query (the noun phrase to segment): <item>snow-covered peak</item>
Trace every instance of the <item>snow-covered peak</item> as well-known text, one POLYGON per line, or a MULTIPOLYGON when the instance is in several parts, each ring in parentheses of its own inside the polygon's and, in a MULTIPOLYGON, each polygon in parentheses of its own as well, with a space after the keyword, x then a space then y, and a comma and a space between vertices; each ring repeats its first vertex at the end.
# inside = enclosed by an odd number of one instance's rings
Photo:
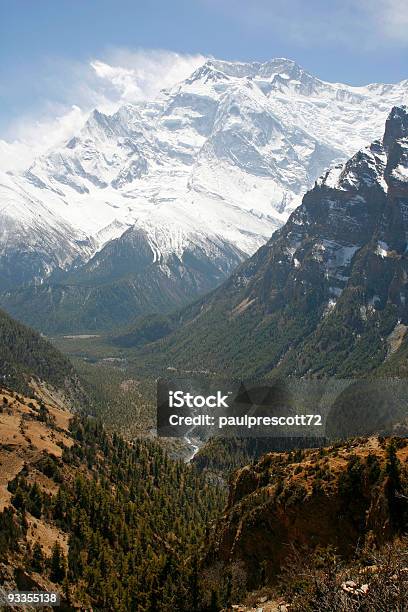
MULTIPOLYGON (((202 231, 210 241, 225 240, 240 252, 251 254, 283 223, 324 170, 351 157, 366 144, 381 137, 385 120, 391 107, 408 103, 408 83, 356 87, 319 80, 290 59, 278 58, 265 62, 234 62, 209 59, 189 77, 152 101, 125 105, 112 114, 94 111, 65 144, 38 158, 27 171, 10 179, 14 199, 25 197, 47 205, 42 214, 44 226, 70 227, 81 244, 85 235, 96 251, 132 226, 144 228, 158 250, 158 241, 153 235, 161 237, 160 253, 170 256, 176 242, 171 237, 177 225, 184 240, 177 239, 177 256, 202 231)), ((384 163, 381 152, 370 150, 355 158, 361 180, 371 180, 374 170, 384 163)), ((329 174, 326 183, 353 185, 355 171, 351 165, 345 173, 329 174)), ((24 204, 7 208, 7 214, 20 219, 24 204)))
MULTIPOLYGON (((119 108, 116 112, 111 115, 103 113, 96 109, 91 113, 84 125, 74 139, 74 142, 87 140, 106 141, 132 135, 138 123, 142 118, 135 105, 128 104, 119 108)), ((72 148, 72 144, 68 143, 68 147, 72 148)))
POLYGON ((380 141, 374 141, 372 144, 360 150, 349 160, 344 164, 337 165, 324 174, 316 183, 336 190, 351 191, 355 192, 360 191, 365 187, 371 187, 376 183, 383 191, 387 191, 387 185, 384 179, 384 174, 387 162, 387 157, 385 149, 380 141))
POLYGON ((295 90, 304 95, 309 95, 327 87, 325 83, 308 73, 292 60, 281 58, 276 58, 263 63, 257 62, 246 63, 242 62, 231 62, 213 59, 207 60, 203 65, 196 69, 192 75, 174 87, 170 92, 173 93, 188 90, 198 93, 204 89, 212 95, 217 95, 230 85, 247 85, 254 81, 268 94, 273 90, 278 90, 283 88, 295 90))
POLYGON ((318 179, 317 184, 339 190, 361 190, 364 186, 371 187, 376 183, 383 191, 387 192, 390 183, 398 183, 406 181, 408 174, 408 108, 405 104, 397 107, 393 107, 388 115, 382 140, 377 140, 361 149, 344 164, 339 164, 327 171, 318 179))
POLYGON ((197 81, 200 81, 204 83, 207 83, 212 81, 215 82, 219 80, 224 80, 228 79, 228 73, 222 70, 222 66, 218 67, 216 65, 213 61, 209 60, 194 71, 192 75, 185 80, 184 83, 191 84, 197 81))
POLYGON ((209 59, 201 66, 194 71, 192 75, 174 87, 171 91, 174 92, 186 89, 198 90, 205 84, 213 94, 224 90, 224 85, 240 82, 244 84, 254 80, 266 95, 282 92, 291 95, 310 97, 323 97, 345 102, 357 102, 371 95, 377 95, 394 94, 399 87, 403 90, 408 87, 406 80, 397 85, 374 84, 361 87, 347 85, 340 83, 331 83, 318 78, 307 71, 294 61, 286 58, 274 58, 265 62, 237 62, 209 59))
POLYGON ((213 59, 209 59, 200 67, 199 67, 187 81, 191 81, 202 78, 202 76, 212 74, 217 74, 236 79, 256 78, 263 79, 270 79, 279 74, 287 78, 296 78, 302 74, 308 74, 297 64, 292 60, 284 58, 275 58, 265 62, 236 62, 213 59))

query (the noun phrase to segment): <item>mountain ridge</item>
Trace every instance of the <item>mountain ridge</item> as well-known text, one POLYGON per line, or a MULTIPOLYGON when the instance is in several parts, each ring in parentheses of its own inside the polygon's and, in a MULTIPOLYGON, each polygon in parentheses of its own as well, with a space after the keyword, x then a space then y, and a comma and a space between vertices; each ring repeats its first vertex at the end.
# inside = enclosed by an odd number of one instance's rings
MULTIPOLYGON (((100 266, 103 247, 123 238, 129 230, 146 233, 146 248, 153 250, 154 275, 163 283, 166 275, 172 282, 171 294, 180 293, 190 299, 218 285, 244 257, 253 254, 287 218, 322 171, 346 157, 379 134, 387 109, 408 99, 408 83, 356 87, 327 83, 306 72, 293 61, 278 59, 263 63, 239 63, 208 60, 189 77, 151 101, 125 105, 111 115, 95 110, 67 143, 36 159, 26 172, 0 176, 0 193, 2 228, 0 235, 0 289, 7 292, 0 301, 13 314, 44 330, 44 320, 26 319, 26 303, 45 291, 52 297, 41 306, 48 313, 56 303, 56 321, 64 317, 57 290, 54 300, 54 282, 72 284, 72 277, 81 276, 87 267, 100 266), (192 252, 213 270, 206 279, 200 278, 187 262, 192 252), (172 263, 181 261, 185 275, 194 279, 183 285, 172 263)), ((141 312, 131 286, 127 286, 128 311, 135 310, 135 314, 151 314, 144 307, 141 312)), ((78 318, 82 330, 92 327, 89 313, 81 313, 79 306, 78 318)), ((147 289, 135 262, 133 282, 147 289)), ((103 299, 112 304, 114 289, 108 287, 103 299)), ((105 322, 109 327, 130 322, 127 318, 105 322)), ((126 285, 126 279, 119 272, 113 282, 126 285)), ((173 309, 182 303, 174 300, 173 309)), ((161 302, 157 294, 152 302, 161 302)), ((78 302, 87 296, 76 296, 78 302)))
MULTIPOLYGON (((177 368, 188 362, 190 367, 245 376, 272 373, 303 375, 310 374, 348 376, 380 367, 386 359, 397 330, 401 332, 395 352, 405 347, 407 326, 406 293, 406 252, 408 232, 406 211, 408 203, 407 182, 407 147, 408 107, 393 107, 386 124, 384 138, 356 154, 346 163, 325 173, 304 197, 301 206, 294 211, 285 225, 220 287, 211 294, 173 316, 170 335, 139 351, 144 360, 177 368)), ((127 347, 126 336, 116 341, 127 347)))

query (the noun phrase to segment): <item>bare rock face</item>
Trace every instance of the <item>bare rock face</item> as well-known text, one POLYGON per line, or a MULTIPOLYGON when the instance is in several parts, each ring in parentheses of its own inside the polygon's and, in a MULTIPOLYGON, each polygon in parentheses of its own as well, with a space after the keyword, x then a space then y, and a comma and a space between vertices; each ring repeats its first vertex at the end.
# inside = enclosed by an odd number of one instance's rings
MULTIPOLYGON (((255 465, 246 467, 236 472, 231 482, 227 509, 211 533, 205 564, 207 569, 221 560, 225 571, 233 564, 244 564, 248 588, 257 588, 265 579, 269 583, 274 581, 292 549, 298 550, 332 546, 345 560, 354 554, 357 543, 361 546, 367 541, 379 545, 389 540, 399 532, 399 518, 407 511, 406 502, 398 492, 398 487, 403 485, 393 483, 392 469, 386 444, 375 438, 365 438, 322 450, 311 450, 286 453, 271 453, 264 456, 255 465)), ((404 466, 408 457, 408 442, 399 439, 396 458, 404 466)))

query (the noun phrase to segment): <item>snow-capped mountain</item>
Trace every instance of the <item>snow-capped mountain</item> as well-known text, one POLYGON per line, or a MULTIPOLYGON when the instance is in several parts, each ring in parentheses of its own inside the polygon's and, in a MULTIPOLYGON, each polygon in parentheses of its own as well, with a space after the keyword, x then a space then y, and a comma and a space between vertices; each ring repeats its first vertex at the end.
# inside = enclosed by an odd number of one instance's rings
POLYGON ((408 106, 393 107, 386 122, 384 136, 358 152, 345 163, 326 172, 304 196, 301 204, 271 239, 246 261, 216 290, 169 318, 166 326, 160 318, 155 327, 153 318, 148 321, 148 332, 139 324, 116 340, 120 345, 140 347, 154 339, 161 342, 145 347, 139 362, 184 369, 215 372, 225 371, 239 378, 263 374, 309 376, 337 375, 344 378, 381 368, 386 373, 406 372, 408 337, 408 106))
POLYGON ((1 288, 6 289, 33 280, 41 283, 55 270, 73 271, 83 264, 88 270, 100 267, 102 248, 132 231, 144 236, 149 252, 149 265, 156 265, 161 276, 173 277, 175 262, 181 265, 181 276, 191 274, 188 261, 191 251, 214 264, 216 271, 207 283, 193 275, 191 286, 185 293, 206 290, 221 280, 243 257, 253 253, 287 218, 324 169, 347 158, 366 143, 380 136, 385 118, 391 107, 408 101, 408 80, 392 85, 377 84, 359 87, 324 82, 306 72, 291 60, 275 59, 265 63, 242 63, 208 60, 187 79, 161 94, 155 101, 124 106, 110 116, 95 110, 66 144, 37 159, 24 173, 0 175, 0 250, 1 288), (8 269, 15 258, 19 263, 15 277, 8 269))

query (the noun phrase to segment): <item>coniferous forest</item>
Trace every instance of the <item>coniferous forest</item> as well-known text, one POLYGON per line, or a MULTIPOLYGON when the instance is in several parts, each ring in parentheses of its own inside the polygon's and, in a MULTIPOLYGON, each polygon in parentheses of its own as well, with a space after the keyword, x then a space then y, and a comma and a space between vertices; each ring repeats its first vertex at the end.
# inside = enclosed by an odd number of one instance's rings
POLYGON ((2 524, 1 553, 22 554, 27 568, 49 577, 62 591, 66 605, 85 605, 97 610, 152 612, 158 610, 176 610, 190 612, 197 609, 201 595, 198 591, 198 566, 206 531, 225 503, 224 489, 212 483, 185 463, 170 459, 158 444, 136 440, 131 446, 117 435, 108 435, 98 420, 77 417, 72 420, 71 429, 74 444, 64 449, 61 460, 46 455, 35 467, 59 485, 54 496, 44 492, 30 477, 30 469, 23 470, 9 485, 12 506, 0 515, 2 524), (50 522, 68 536, 68 555, 57 542, 49 558, 45 557, 39 542, 30 547, 24 540, 28 514, 50 522))

